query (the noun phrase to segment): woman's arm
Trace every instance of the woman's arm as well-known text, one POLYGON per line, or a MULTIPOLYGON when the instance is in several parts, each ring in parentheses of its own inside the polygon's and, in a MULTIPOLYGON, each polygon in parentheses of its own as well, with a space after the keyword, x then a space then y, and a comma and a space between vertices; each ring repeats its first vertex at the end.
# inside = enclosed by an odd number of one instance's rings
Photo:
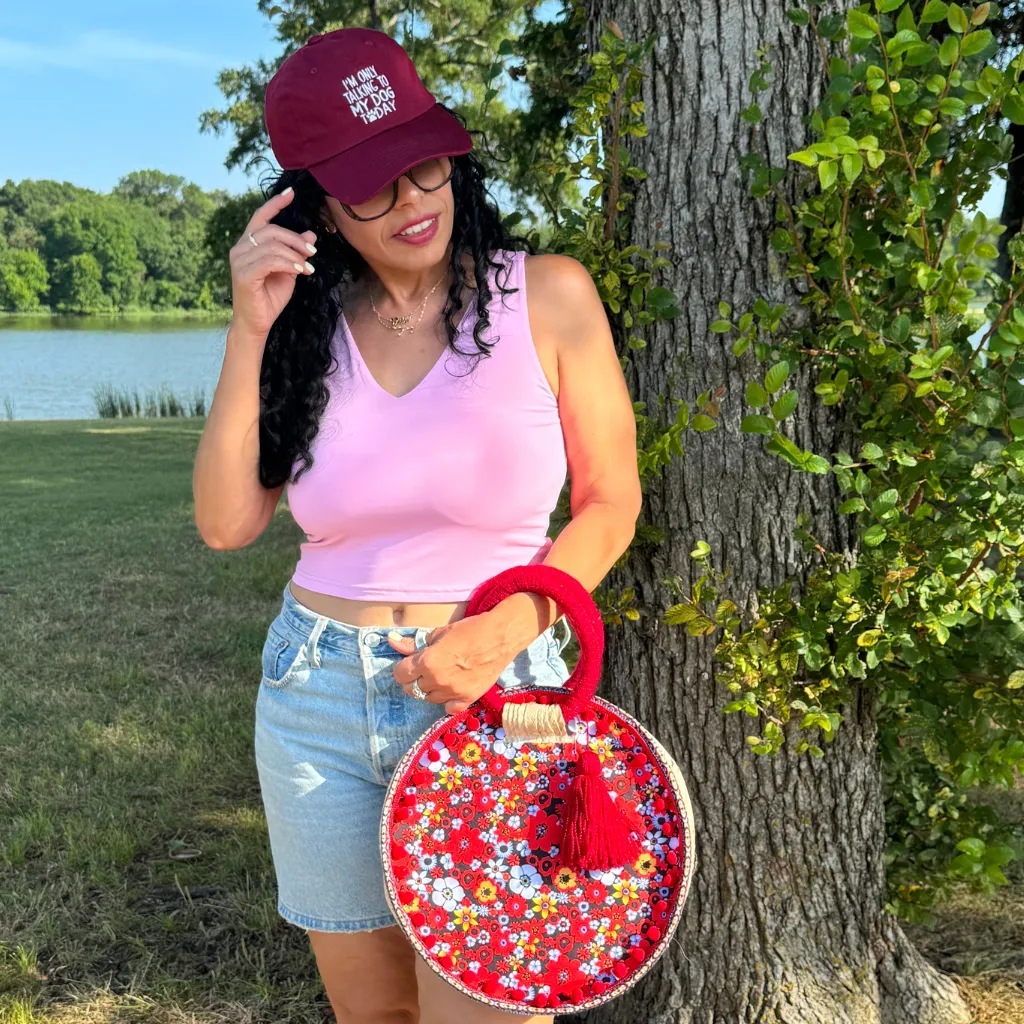
POLYGON ((254 541, 268 525, 285 485, 269 490, 260 485, 258 476, 259 442, 259 379, 265 336, 249 334, 232 323, 227 332, 224 362, 197 451, 193 475, 194 517, 201 537, 209 547, 220 550, 240 548, 254 541))
POLYGON ((269 523, 285 485, 268 490, 259 483, 259 382, 264 346, 272 326, 292 295, 297 274, 314 272, 305 255, 315 251, 313 230, 298 233, 272 223, 273 217, 291 202, 294 192, 290 185, 254 211, 242 234, 228 252, 231 269, 232 318, 227 335, 224 362, 198 449, 193 474, 194 519, 206 545, 218 549, 241 548, 256 539, 269 523))
MULTIPOLYGON (((617 356, 608 320, 596 286, 586 268, 573 258, 555 253, 527 258, 527 287, 531 330, 537 340, 550 345, 558 354, 558 404, 569 468, 571 520, 558 535, 543 562, 573 575, 589 592, 596 588, 632 541, 642 501, 637 462, 635 417, 629 392, 617 356)), ((523 650, 559 616, 556 602, 542 595, 522 591, 503 600, 492 609, 512 652, 523 650)))

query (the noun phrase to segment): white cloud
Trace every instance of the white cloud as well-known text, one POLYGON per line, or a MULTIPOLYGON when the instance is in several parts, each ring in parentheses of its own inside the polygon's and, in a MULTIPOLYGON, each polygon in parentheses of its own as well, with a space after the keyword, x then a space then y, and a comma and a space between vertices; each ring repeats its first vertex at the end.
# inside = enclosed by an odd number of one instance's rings
POLYGON ((102 73, 108 72, 123 64, 160 62, 185 66, 218 69, 231 64, 232 60, 221 55, 152 42, 114 31, 104 30, 89 30, 81 33, 71 39, 46 46, 0 37, 0 68, 17 68, 28 71, 46 66, 67 68, 102 73))

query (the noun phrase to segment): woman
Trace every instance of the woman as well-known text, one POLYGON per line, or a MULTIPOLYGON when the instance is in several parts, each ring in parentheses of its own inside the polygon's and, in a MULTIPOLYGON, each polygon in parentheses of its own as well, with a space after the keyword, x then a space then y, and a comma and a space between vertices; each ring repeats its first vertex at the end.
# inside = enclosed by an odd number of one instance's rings
MULTIPOLYGON (((466 707, 493 685, 561 685, 567 677, 554 601, 520 592, 479 615, 464 615, 473 588, 508 566, 541 561, 569 572, 592 591, 630 544, 640 503, 634 414, 600 299, 586 268, 566 256, 529 254, 506 233, 484 190, 482 170, 461 119, 433 100, 400 45, 376 30, 343 29, 314 37, 284 62, 266 90, 266 123, 275 155, 284 170, 230 252, 234 304, 222 372, 197 454, 194 479, 196 525, 209 547, 232 550, 253 542, 267 526, 287 485, 290 509, 308 537, 265 642, 256 712, 255 752, 283 918, 307 930, 325 988, 340 1022, 482 1023, 522 1019, 459 994, 417 957, 388 910, 382 883, 377 831, 386 785, 398 760, 431 722, 466 707), (553 544, 545 532, 568 470, 573 518, 553 544)), ((467 963, 487 935, 465 936, 467 963)), ((536 969, 521 982, 543 990, 546 981, 536 969)))

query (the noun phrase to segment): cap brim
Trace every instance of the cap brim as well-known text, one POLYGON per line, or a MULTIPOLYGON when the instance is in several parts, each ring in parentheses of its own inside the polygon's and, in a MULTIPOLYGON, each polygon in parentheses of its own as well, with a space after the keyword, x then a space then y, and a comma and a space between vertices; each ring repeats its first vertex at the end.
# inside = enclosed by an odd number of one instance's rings
POLYGON ((329 194, 343 203, 354 205, 371 198, 405 171, 427 159, 464 154, 472 149, 472 138, 463 126, 439 102, 421 115, 375 136, 329 159, 308 167, 309 172, 329 194))

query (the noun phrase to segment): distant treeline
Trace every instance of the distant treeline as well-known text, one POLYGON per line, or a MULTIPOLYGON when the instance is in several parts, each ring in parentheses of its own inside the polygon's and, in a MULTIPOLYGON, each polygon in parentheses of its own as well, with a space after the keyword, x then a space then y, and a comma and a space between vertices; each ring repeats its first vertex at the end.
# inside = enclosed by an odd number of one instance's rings
POLYGON ((89 314, 152 310, 214 310, 230 306, 230 270, 227 256, 252 212, 263 201, 256 189, 237 197, 222 190, 206 191, 180 177, 145 169, 125 175, 110 193, 99 193, 64 182, 26 179, 16 185, 10 178, 0 189, 0 310, 11 312, 40 312, 89 314))

